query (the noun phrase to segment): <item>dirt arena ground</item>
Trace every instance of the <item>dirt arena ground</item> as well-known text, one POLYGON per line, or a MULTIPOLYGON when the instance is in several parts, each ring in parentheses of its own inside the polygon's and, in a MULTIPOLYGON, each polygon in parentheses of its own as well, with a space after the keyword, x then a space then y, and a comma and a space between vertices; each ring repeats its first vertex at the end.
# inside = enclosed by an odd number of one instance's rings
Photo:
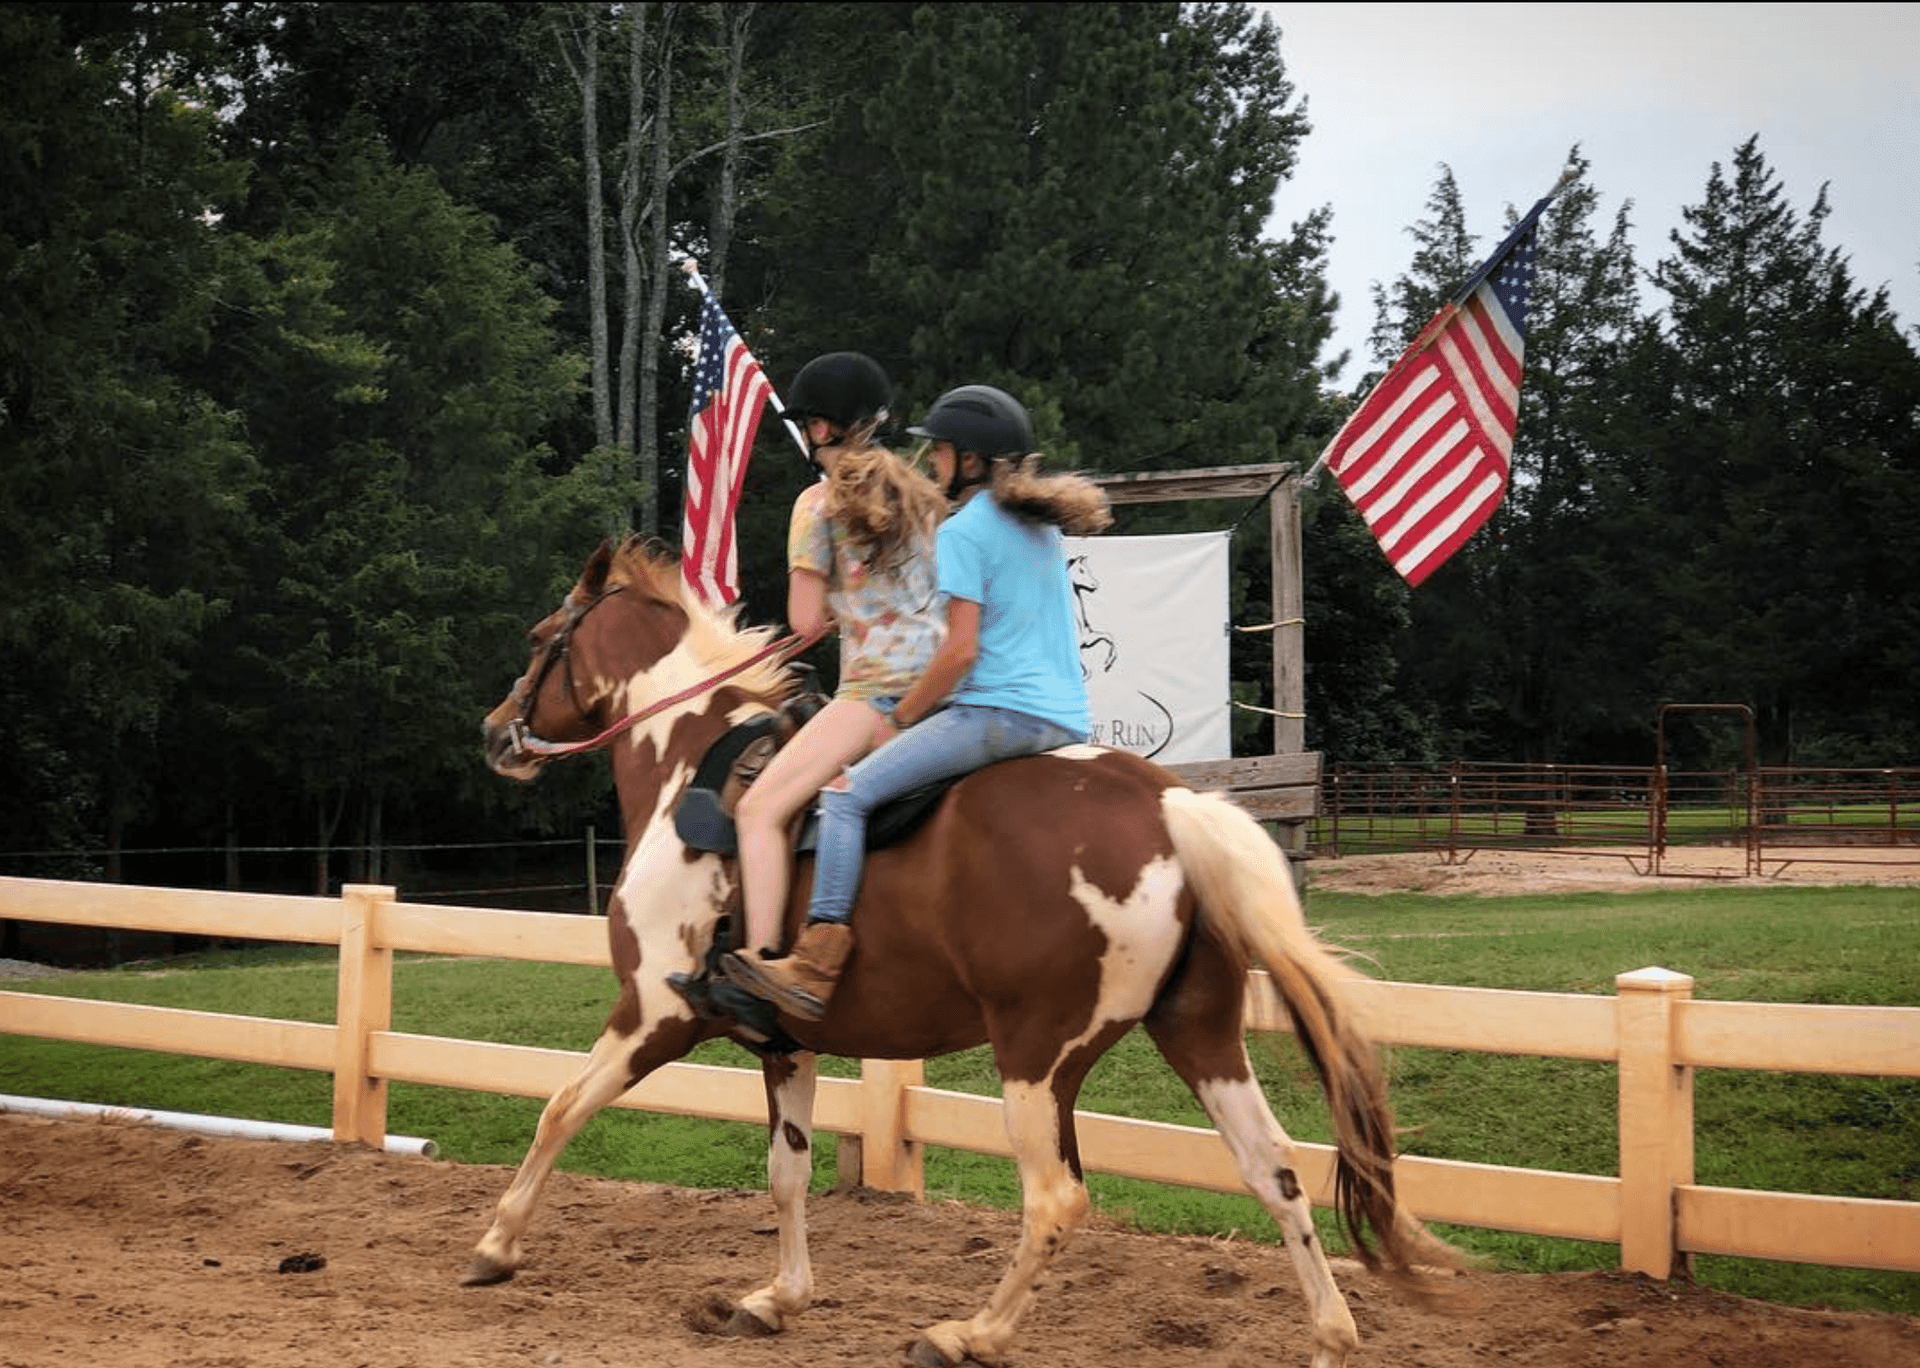
POLYGON ((1743 848, 1702 846, 1673 849, 1663 857, 1659 875, 1649 874, 1645 847, 1564 851, 1465 850, 1451 863, 1440 853, 1365 855, 1339 859, 1315 858, 1307 864, 1310 889, 1363 893, 1411 892, 1494 896, 1531 893, 1604 892, 1654 892, 1678 887, 1870 884, 1920 887, 1920 848, 1879 846, 1778 847, 1767 852, 1758 875, 1749 874, 1743 848))
MULTIPOLYGON (((815 1198, 810 1215, 819 1302, 791 1333, 770 1340, 718 1340, 693 1328, 709 1298, 738 1296, 769 1274, 775 1252, 769 1201, 762 1193, 702 1192, 557 1174, 534 1227, 528 1268, 499 1288, 459 1288, 455 1282, 509 1174, 506 1169, 314 1144, 216 1138, 109 1121, 75 1122, 5 1114, 0 1126, 0 1364, 162 1368, 788 1368, 819 1364, 896 1365, 919 1324, 971 1313, 990 1291, 1018 1234, 1013 1214, 850 1193, 815 1198)), ((1703 1365, 1719 1368, 1910 1368, 1920 1361, 1920 1322, 1905 1318, 1783 1308, 1624 1275, 1466 1275, 1477 1309, 1457 1320, 1415 1310, 1356 1266, 1336 1269, 1363 1336, 1357 1367, 1455 1368, 1492 1363, 1578 1368, 1703 1365)), ((1060 1259, 1008 1362, 1018 1368, 1248 1368, 1307 1363, 1306 1319, 1295 1279, 1280 1250, 1238 1241, 1143 1236, 1096 1223, 1060 1259)))
MULTIPOLYGON (((705 1305, 758 1287, 774 1266, 772 1211, 764 1192, 705 1192, 556 1174, 529 1237, 529 1265, 508 1285, 467 1290, 456 1282, 510 1171, 329 1145, 217 1138, 108 1120, 81 1122, 0 1113, 0 1367, 227 1368, 768 1368, 897 1364, 919 1325, 973 1313, 1000 1275, 1018 1233, 1014 1214, 852 1192, 816 1198, 809 1207, 818 1303, 788 1335, 751 1341, 718 1339, 699 1330, 705 1305)), ((1627 1275, 1463 1275, 1473 1310, 1456 1319, 1416 1310, 1355 1264, 1335 1268, 1362 1333, 1354 1368, 1478 1368, 1489 1363, 1559 1367, 1910 1368, 1920 1363, 1920 1320, 1782 1307, 1627 1275)), ((1145 1236, 1096 1221, 1059 1259, 1007 1362, 1015 1368, 1248 1368, 1308 1363, 1307 1319, 1292 1269, 1279 1249, 1240 1241, 1145 1236)), ((1564 862, 1482 856, 1452 867, 1424 857, 1315 862, 1314 887, 1472 892, 1671 885, 1634 876, 1621 860, 1564 862)), ((1822 881, 1866 882, 1852 867, 1822 881)))

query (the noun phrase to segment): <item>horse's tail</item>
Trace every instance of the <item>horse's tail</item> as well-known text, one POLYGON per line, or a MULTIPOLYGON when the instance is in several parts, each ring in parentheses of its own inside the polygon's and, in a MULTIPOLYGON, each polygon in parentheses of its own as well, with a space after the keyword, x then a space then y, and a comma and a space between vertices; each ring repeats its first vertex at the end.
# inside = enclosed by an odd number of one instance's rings
POLYGON ((1356 1027, 1339 994, 1340 983, 1362 977, 1308 931, 1285 855, 1255 820, 1223 797, 1172 787, 1162 793, 1163 810, 1175 849, 1206 926, 1247 963, 1265 967, 1294 1025, 1296 1036, 1315 1068, 1328 1101, 1336 1145, 1335 1206, 1348 1238, 1367 1267, 1405 1275, 1417 1264, 1446 1267, 1458 1264, 1458 1255, 1397 1204, 1393 1170, 1395 1125, 1376 1048, 1356 1027))

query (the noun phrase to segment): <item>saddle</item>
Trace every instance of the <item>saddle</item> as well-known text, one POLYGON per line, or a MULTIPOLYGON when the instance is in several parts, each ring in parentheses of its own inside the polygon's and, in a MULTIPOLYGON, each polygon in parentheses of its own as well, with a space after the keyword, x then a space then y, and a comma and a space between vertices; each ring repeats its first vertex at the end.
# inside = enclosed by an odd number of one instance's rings
MULTIPOLYGON (((777 751, 828 701, 823 695, 806 690, 777 713, 732 728, 709 748, 674 810, 675 831, 689 848, 732 858, 739 852, 734 814, 742 797, 777 751)), ((744 917, 737 886, 718 921, 699 973, 669 976, 671 984, 704 1018, 729 1021, 745 1036, 748 1047, 764 1055, 791 1053, 804 1047, 778 1026, 773 1005, 739 988, 718 971, 719 958, 744 945, 744 917)), ((956 779, 946 779, 911 791, 878 807, 869 817, 867 847, 874 850, 905 840, 925 822, 956 779)), ((820 812, 818 799, 802 814, 793 841, 794 856, 817 850, 820 812)))

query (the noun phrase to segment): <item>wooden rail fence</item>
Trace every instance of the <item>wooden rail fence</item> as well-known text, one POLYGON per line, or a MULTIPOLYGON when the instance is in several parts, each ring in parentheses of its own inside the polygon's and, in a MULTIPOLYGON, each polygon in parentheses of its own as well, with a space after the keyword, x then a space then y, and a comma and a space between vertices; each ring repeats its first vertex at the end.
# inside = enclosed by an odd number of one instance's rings
MULTIPOLYGON (((1715 1068, 1920 1077, 1920 1008, 1780 1005, 1693 1001, 1690 977, 1655 967, 1617 977, 1615 997, 1358 981, 1347 991, 1365 1029, 1380 1043, 1606 1061, 1618 1065, 1619 1174, 1604 1177, 1408 1157, 1395 1166, 1405 1200, 1423 1219, 1618 1244, 1624 1268, 1665 1279, 1693 1253, 1920 1272, 1920 1203, 1702 1187, 1694 1183, 1693 1070, 1715 1068)), ((334 1140, 379 1145, 385 1139, 389 1081, 546 1098, 567 1079, 584 1055, 391 1031, 395 951, 607 966, 605 923, 593 917, 404 904, 391 887, 356 885, 329 899, 0 878, 0 918, 338 946, 337 1024, 329 1025, 0 991, 0 1032, 331 1072, 334 1140)), ((862 1181, 880 1189, 920 1192, 922 1146, 932 1144, 1008 1156, 999 1100, 926 1087, 919 1062, 865 1061, 861 1079, 820 1079, 816 1125, 845 1137, 862 1181)), ((1209 1129, 1078 1113, 1082 1160, 1088 1170, 1227 1192, 1245 1191, 1224 1143, 1209 1129)), ((764 1093, 758 1071, 676 1063, 645 1079, 616 1104, 628 1108, 764 1124, 764 1093)), ((1317 1204, 1330 1201, 1334 1155, 1329 1146, 1302 1144, 1301 1177, 1317 1204)), ((1250 976, 1249 1030, 1289 1029, 1264 973, 1250 976)))

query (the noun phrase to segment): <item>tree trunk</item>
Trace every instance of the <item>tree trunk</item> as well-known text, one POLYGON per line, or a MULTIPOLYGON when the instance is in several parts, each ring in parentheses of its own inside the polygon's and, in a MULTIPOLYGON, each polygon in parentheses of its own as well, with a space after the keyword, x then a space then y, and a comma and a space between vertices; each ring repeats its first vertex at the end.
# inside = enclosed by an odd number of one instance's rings
POLYGON ((720 6, 727 45, 726 89, 726 134, 717 192, 712 201, 706 278, 715 297, 724 299, 724 285, 730 242, 738 204, 737 180, 744 125, 744 103, 741 90, 748 31, 756 5, 749 0, 738 3, 727 3, 720 6))
POLYGON ((636 385, 645 279, 638 249, 641 210, 641 162, 644 150, 645 112, 644 54, 646 4, 632 4, 625 7, 629 18, 628 68, 629 120, 620 186, 620 246, 624 287, 621 343, 618 368, 617 442, 628 451, 635 451, 638 401, 636 385))
POLYGON ((602 447, 614 444, 614 430, 610 372, 604 228, 605 217, 597 110, 598 82, 598 27, 593 4, 570 6, 555 23, 561 49, 581 96, 589 312, 591 380, 596 441, 602 447))
POLYGON ((225 814, 225 858, 224 885, 227 891, 241 891, 241 874, 238 831, 233 802, 229 801, 225 814))
POLYGON ((325 898, 329 893, 331 866, 331 843, 344 811, 347 793, 344 783, 329 815, 325 796, 316 795, 315 802, 316 832, 315 855, 315 896, 325 898))
POLYGON ((653 184, 650 198, 650 250, 643 264, 650 278, 650 294, 646 306, 646 319, 640 338, 636 451, 642 484, 639 530, 644 536, 659 533, 661 513, 658 426, 658 359, 666 292, 670 275, 667 202, 672 169, 670 153, 673 38, 672 24, 678 5, 663 4, 653 124, 653 184))
POLYGON ((327 893, 330 857, 329 846, 330 830, 322 801, 316 799, 316 828, 314 878, 314 896, 325 897, 327 893))
POLYGON ((369 795, 368 808, 364 819, 365 833, 363 844, 361 882, 369 884, 383 883, 384 854, 383 849, 383 796, 377 791, 369 795))

